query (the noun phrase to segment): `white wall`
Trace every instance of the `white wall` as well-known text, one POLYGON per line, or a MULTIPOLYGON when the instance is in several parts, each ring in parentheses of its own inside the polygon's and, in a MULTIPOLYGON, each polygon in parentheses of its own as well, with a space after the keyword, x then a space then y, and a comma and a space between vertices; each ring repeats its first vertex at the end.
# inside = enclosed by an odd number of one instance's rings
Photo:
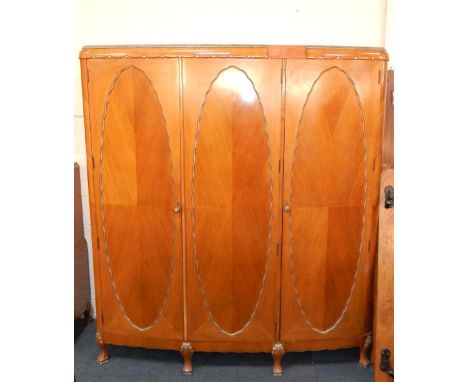
POLYGON ((396 60, 395 54, 394 43, 394 35, 393 31, 394 21, 394 0, 386 0, 387 4, 386 10, 385 29, 384 28, 385 35, 384 46, 389 54, 389 58, 388 69, 394 69, 394 64, 396 60))
MULTIPOLYGON (((332 45, 381 47, 392 42, 391 34, 386 33, 386 25, 391 32, 392 20, 386 22, 387 0, 290 0, 286 1, 266 0, 239 0, 235 1, 207 0, 168 0, 164 1, 126 0, 75 0, 75 40, 76 56, 75 79, 75 159, 81 166, 85 237, 89 245, 91 278, 93 281, 92 264, 92 255, 86 170, 83 117, 78 53, 83 45, 160 44, 257 44, 332 45)), ((393 15, 393 0, 388 0, 388 14, 393 15)), ((94 288, 92 284, 92 302, 94 308, 94 288)))

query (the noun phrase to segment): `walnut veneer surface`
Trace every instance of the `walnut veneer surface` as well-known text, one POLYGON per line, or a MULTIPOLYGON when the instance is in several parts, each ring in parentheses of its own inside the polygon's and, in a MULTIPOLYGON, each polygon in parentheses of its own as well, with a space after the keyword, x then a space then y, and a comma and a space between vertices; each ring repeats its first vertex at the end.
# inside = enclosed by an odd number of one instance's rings
POLYGON ((369 363, 365 354, 372 328, 372 301, 381 160, 382 119, 384 110, 387 55, 383 49, 292 46, 151 46, 143 47, 85 47, 80 54, 81 60, 95 275, 99 362, 108 360, 106 344, 181 349, 186 375, 192 372, 192 351, 272 351, 275 375, 280 375, 283 352, 361 346, 361 364, 369 363))

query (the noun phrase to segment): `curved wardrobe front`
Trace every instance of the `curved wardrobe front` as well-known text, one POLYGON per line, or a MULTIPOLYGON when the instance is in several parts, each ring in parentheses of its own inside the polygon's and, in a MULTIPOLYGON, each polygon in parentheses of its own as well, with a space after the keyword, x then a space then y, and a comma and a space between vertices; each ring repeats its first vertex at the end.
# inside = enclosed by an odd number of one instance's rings
POLYGON ((216 47, 161 46, 155 47, 91 47, 81 50, 82 77, 96 297, 98 363, 108 361, 107 344, 181 350, 184 361, 183 373, 192 374, 192 351, 269 352, 273 354, 275 375, 281 375, 281 360, 285 352, 360 346, 362 364, 368 363, 365 351, 370 339, 380 159, 386 56, 382 49, 286 47, 216 47))

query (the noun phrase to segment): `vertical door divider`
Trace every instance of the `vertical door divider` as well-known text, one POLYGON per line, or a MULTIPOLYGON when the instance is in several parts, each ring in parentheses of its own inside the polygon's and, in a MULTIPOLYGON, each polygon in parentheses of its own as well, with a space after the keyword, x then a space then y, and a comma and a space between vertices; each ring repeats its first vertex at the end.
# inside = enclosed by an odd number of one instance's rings
POLYGON ((187 271, 186 262, 185 219, 186 214, 185 193, 185 183, 184 166, 185 162, 184 149, 184 116, 183 87, 183 59, 178 57, 179 77, 179 115, 180 153, 180 181, 181 203, 182 208, 181 215, 181 228, 182 250, 182 269, 183 291, 183 310, 184 332, 184 342, 188 341, 187 322, 187 271))
POLYGON ((282 283, 282 259, 283 237, 283 211, 284 185, 284 175, 285 157, 284 153, 285 145, 285 113, 286 91, 286 77, 287 59, 282 59, 281 82, 281 128, 280 151, 280 160, 279 189, 280 196, 279 201, 280 215, 279 256, 277 256, 278 265, 277 270, 278 268, 278 307, 277 309, 276 343, 281 341, 280 333, 281 335, 281 305, 282 283))

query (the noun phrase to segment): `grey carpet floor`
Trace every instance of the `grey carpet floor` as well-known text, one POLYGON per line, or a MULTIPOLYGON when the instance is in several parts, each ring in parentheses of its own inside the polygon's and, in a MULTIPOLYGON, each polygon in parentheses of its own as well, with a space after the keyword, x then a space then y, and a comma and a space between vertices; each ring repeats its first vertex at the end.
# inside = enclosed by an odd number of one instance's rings
POLYGON ((323 351, 296 353, 287 353, 283 359, 283 377, 272 377, 272 356, 267 353, 249 354, 227 353, 195 353, 193 357, 193 376, 182 376, 182 359, 178 351, 172 351, 152 350, 117 346, 109 346, 110 361, 102 366, 97 365, 95 361, 98 351, 95 341, 95 325, 91 324, 84 328, 75 340, 74 351, 74 362, 76 382, 164 382, 168 381, 199 382, 217 381, 228 382, 256 382, 263 381, 286 382, 292 381, 331 382, 360 382, 373 381, 373 368, 363 368, 358 365, 359 349, 351 349, 332 351, 323 351))

